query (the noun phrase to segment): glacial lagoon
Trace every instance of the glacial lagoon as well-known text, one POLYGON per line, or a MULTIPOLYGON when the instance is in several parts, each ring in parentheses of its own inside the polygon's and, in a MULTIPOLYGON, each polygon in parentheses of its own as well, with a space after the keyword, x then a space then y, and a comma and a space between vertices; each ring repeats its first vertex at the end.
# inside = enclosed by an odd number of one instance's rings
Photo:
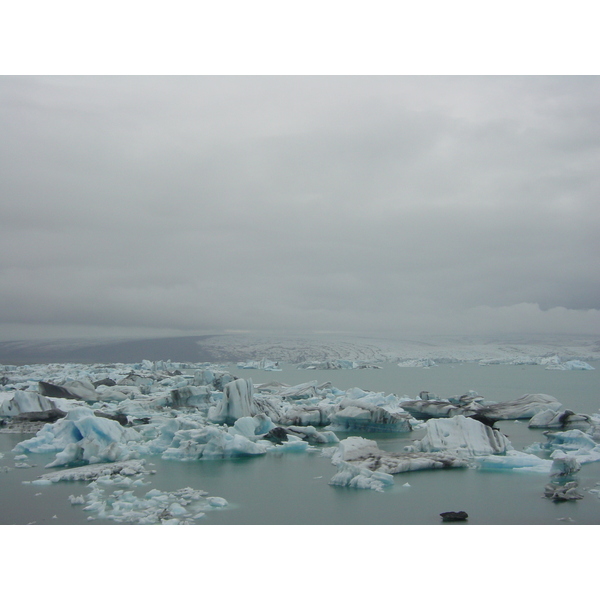
MULTIPOLYGON (((166 460, 158 456, 144 456, 149 471, 134 493, 142 495, 153 489, 170 492, 187 488, 205 491, 209 496, 226 499, 226 505, 207 511, 195 522, 205 525, 418 525, 439 524, 441 512, 462 510, 468 513, 468 524, 491 525, 529 525, 600 524, 600 496, 593 491, 600 488, 600 462, 588 462, 573 476, 583 497, 578 501, 555 502, 544 497, 544 489, 551 479, 548 473, 477 469, 472 468, 406 472, 394 475, 394 484, 381 492, 328 485, 337 470, 321 447, 312 447, 310 452, 268 453, 262 456, 190 461, 166 460)), ((306 370, 287 364, 279 364, 279 372, 240 368, 235 364, 223 365, 233 376, 252 380, 255 385, 276 380, 291 385, 317 380, 319 384, 329 382, 341 391, 353 388, 412 398, 424 390, 445 398, 476 391, 487 400, 501 402, 515 399, 527 393, 541 393, 555 396, 568 410, 591 415, 600 413, 599 370, 555 371, 536 365, 482 365, 470 363, 441 364, 430 368, 401 368, 395 363, 383 363, 379 369, 306 370)), ((95 518, 79 504, 72 504, 69 498, 85 496, 89 491, 89 481, 67 481, 42 486, 22 483, 49 473, 44 467, 54 454, 27 454, 27 468, 15 458, 14 445, 32 435, 4 432, 0 437, 1 524, 114 524, 113 520, 95 518)), ((423 437, 424 429, 403 433, 335 432, 340 441, 355 434, 374 440, 382 451, 399 452, 408 444, 423 437)), ((507 436, 515 450, 522 450, 545 439, 542 430, 528 429, 526 420, 497 421, 496 427, 507 436)))

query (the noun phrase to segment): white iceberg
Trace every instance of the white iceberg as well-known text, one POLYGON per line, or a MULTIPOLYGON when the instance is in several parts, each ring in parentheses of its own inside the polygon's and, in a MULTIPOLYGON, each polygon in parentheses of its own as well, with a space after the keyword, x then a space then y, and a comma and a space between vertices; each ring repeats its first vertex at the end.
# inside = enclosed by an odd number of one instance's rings
POLYGON ((337 464, 338 472, 333 476, 329 482, 330 485, 348 487, 360 489, 369 489, 383 493, 385 487, 391 487, 394 483, 393 476, 383 472, 376 472, 348 463, 342 461, 337 464))
POLYGON ((4 400, 0 406, 0 416, 16 416, 25 413, 50 411, 58 409, 55 402, 40 394, 32 391, 23 391, 19 390, 14 393, 14 397, 8 400, 4 400))
POLYGON ((470 457, 494 454, 504 454, 509 450, 513 449, 507 437, 498 431, 474 419, 460 415, 447 419, 432 419, 426 422, 426 433, 423 439, 415 442, 405 449, 410 452, 451 452, 463 457, 470 457))
POLYGON ((281 418, 281 414, 277 407, 268 400, 260 396, 254 399, 252 380, 238 379, 226 384, 223 389, 223 397, 218 400, 216 406, 211 406, 208 410, 208 419, 215 423, 222 423, 233 424, 238 418, 249 416, 254 416, 261 413, 278 422, 281 418))

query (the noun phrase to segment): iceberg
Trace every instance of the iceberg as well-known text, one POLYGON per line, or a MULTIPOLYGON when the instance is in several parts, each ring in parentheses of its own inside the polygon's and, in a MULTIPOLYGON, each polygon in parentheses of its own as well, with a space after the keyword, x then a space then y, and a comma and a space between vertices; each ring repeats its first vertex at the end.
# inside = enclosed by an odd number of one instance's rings
POLYGON ((459 415, 468 415, 473 414, 482 407, 474 407, 470 404, 463 406, 458 405, 448 400, 408 400, 401 403, 402 408, 416 419, 423 420, 434 418, 450 418, 459 415))
POLYGON ((281 371, 277 361, 272 361, 264 358, 259 361, 238 362, 236 367, 243 369, 252 369, 270 371, 281 371))
POLYGON ((188 487, 169 492, 156 489, 152 489, 142 497, 136 496, 132 490, 118 489, 108 494, 104 486, 113 482, 101 478, 89 484, 92 490, 87 496, 83 510, 90 513, 88 520, 101 519, 107 519, 118 523, 137 524, 192 524, 198 519, 204 518, 209 510, 219 510, 227 507, 228 503, 223 497, 210 497, 207 492, 188 487))
POLYGON ((40 381, 38 384, 41 395, 57 398, 83 400, 87 402, 96 402, 98 399, 98 395, 92 382, 87 379, 69 382, 62 385, 59 385, 44 381, 40 381))
POLYGON ((72 468, 38 476, 38 480, 46 480, 55 483, 63 481, 86 481, 95 480, 102 476, 110 476, 119 474, 128 476, 145 472, 145 461, 143 460, 133 460, 111 463, 105 463, 72 468))
POLYGON ((207 407, 211 402, 211 394, 208 386, 184 386, 170 390, 170 397, 171 400, 170 405, 174 407, 207 407))
POLYGON ((423 439, 415 442, 406 448, 407 451, 416 452, 451 452, 465 458, 495 454, 504 454, 509 450, 513 449, 507 437, 498 431, 474 419, 461 415, 446 419, 432 419, 426 422, 426 434, 423 439))
POLYGON ((211 406, 208 410, 208 419, 215 423, 233 425, 236 420, 242 417, 249 416, 254 416, 262 413, 277 422, 282 418, 279 409, 271 402, 262 396, 254 397, 252 380, 237 379, 226 384, 223 389, 223 395, 217 402, 216 406, 211 406))
POLYGON ((580 462, 575 457, 566 454, 560 450, 555 450, 551 456, 553 460, 551 468, 551 475, 562 477, 578 472, 581 468, 580 462))
POLYGON ((329 482, 330 485, 356 488, 359 489, 371 489, 379 492, 383 492, 385 487, 391 487, 394 483, 393 476, 383 472, 376 472, 342 461, 337 464, 338 471, 329 482))
POLYGON ((486 406, 480 409, 478 413, 493 420, 507 420, 530 419, 539 413, 548 409, 557 410, 563 405, 555 397, 546 394, 536 393, 534 394, 526 394, 515 400, 511 401, 501 402, 486 406))
POLYGON ((571 481, 564 483, 556 483, 552 482, 546 485, 544 495, 548 498, 554 501, 566 501, 582 499, 584 496, 580 494, 577 490, 578 483, 575 481, 571 481))
POLYGON ((326 428, 333 431, 358 431, 381 432, 408 432, 412 431, 409 414, 403 412, 392 412, 384 407, 375 405, 365 400, 359 399, 346 398, 340 402, 336 410, 331 413, 330 418, 331 424, 326 428))
POLYGON ((15 392, 13 399, 4 400, 0 406, 0 416, 12 417, 26 413, 53 411, 57 410, 56 404, 48 398, 42 395, 32 391, 23 391, 19 390, 15 392))
POLYGON ((548 361, 546 368, 548 370, 596 370, 589 363, 579 360, 569 360, 561 363, 559 359, 555 361, 548 361))
POLYGON ((174 433, 170 444, 162 453, 162 459, 186 461, 205 459, 221 459, 248 456, 256 456, 265 454, 267 450, 264 445, 249 440, 246 436, 236 432, 234 428, 230 431, 214 426, 209 426, 190 429, 181 429, 174 433))
POLYGON ((137 458, 136 453, 128 447, 129 443, 140 439, 140 434, 131 428, 125 428, 116 421, 96 416, 92 410, 85 407, 69 410, 67 416, 52 424, 47 424, 32 438, 18 443, 12 451, 17 453, 24 452, 38 453, 57 452, 56 459, 46 466, 53 467, 81 461, 89 463, 108 462, 137 458))
POLYGON ((421 359, 408 359, 400 362, 397 366, 404 368, 426 368, 434 366, 437 366, 435 361, 431 359, 427 358, 423 358, 421 359))
POLYGON ((350 463, 361 468, 391 474, 411 471, 435 469, 456 468, 465 468, 469 465, 468 461, 452 453, 442 452, 413 452, 409 451, 397 453, 386 452, 379 449, 375 441, 356 436, 352 436, 340 441, 338 447, 333 453, 331 459, 334 466, 342 462, 350 463))
POLYGON ((574 426, 581 427, 585 427, 591 425, 591 419, 588 415, 576 414, 571 410, 557 411, 549 409, 538 413, 529 420, 528 428, 560 429, 574 426))
POLYGON ((287 425, 310 426, 324 426, 330 424, 330 414, 334 408, 330 406, 312 406, 294 405, 286 409, 280 420, 280 424, 287 425))
POLYGON ((546 443, 540 444, 541 449, 552 451, 554 453, 557 449, 568 456, 576 459, 581 464, 592 462, 600 461, 600 446, 591 434, 576 429, 562 431, 545 431, 544 434, 547 439, 546 443))
POLYGON ((528 472, 549 473, 552 466, 552 461, 543 459, 535 455, 514 450, 509 450, 503 455, 492 455, 478 456, 474 457, 475 463, 478 468, 484 470, 510 470, 528 472))

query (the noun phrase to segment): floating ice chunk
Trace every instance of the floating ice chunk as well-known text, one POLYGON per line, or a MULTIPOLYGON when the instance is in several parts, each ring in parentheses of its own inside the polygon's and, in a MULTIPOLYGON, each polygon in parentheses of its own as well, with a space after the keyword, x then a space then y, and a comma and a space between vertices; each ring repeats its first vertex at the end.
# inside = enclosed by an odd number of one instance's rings
POLYGON ((72 505, 81 505, 85 504, 85 500, 83 496, 83 495, 78 496, 70 495, 68 499, 72 505))
POLYGON ((368 469, 359 467, 349 463, 341 461, 337 464, 338 472, 333 476, 329 482, 330 485, 358 488, 359 489, 369 489, 383 493, 385 487, 391 487, 394 483, 393 476, 382 472, 375 472, 368 469))
POLYGON ((234 422, 234 427, 235 433, 238 433, 251 440, 255 440, 256 437, 266 433, 275 427, 275 426, 269 417, 260 414, 253 417, 242 417, 234 422))
POLYGON ((370 470, 392 474, 403 472, 434 469, 457 468, 466 468, 469 463, 455 454, 443 452, 409 452, 393 453, 380 450, 375 441, 353 436, 341 441, 336 449, 331 454, 332 463, 347 462, 370 470))
POLYGON ((570 426, 586 426, 590 424, 590 417, 582 414, 576 414, 572 411, 568 410, 560 411, 555 411, 549 409, 539 413, 530 419, 528 426, 530 428, 558 429, 570 426))
POLYGON ((270 452, 302 453, 309 451, 308 450, 310 446, 308 442, 303 440, 299 437, 294 435, 288 434, 287 440, 280 442, 282 443, 266 448, 270 452))
POLYGON ((326 428, 335 431, 374 431, 407 432, 412 430, 409 413, 399 412, 393 412, 382 406, 377 406, 364 399, 354 399, 348 398, 343 400, 330 416, 331 424, 326 428))
POLYGON ((78 481, 95 480, 101 477, 121 474, 129 476, 145 472, 145 460, 130 460, 116 463, 105 463, 72 468, 41 475, 38 479, 52 483, 63 481, 78 481))
POLYGON ((48 398, 35 392, 17 390, 12 399, 3 401, 0 407, 0 416, 15 416, 23 413, 40 412, 56 410, 57 408, 54 402, 48 398))
MULTIPOLYGON (((208 459, 217 459, 230 458, 244 456, 254 456, 261 455, 266 453, 266 448, 262 445, 251 441, 242 435, 230 433, 214 427, 210 428, 208 427, 203 430, 205 436, 206 442, 202 444, 197 444, 194 450, 197 452, 197 458, 208 459)), ((176 458, 181 459, 180 455, 181 451, 176 448, 170 448, 163 454, 163 458, 176 458)))
POLYGON ((316 380, 309 382, 293 386, 288 386, 287 388, 280 392, 280 396, 284 399, 289 401, 294 400, 303 400, 320 395, 319 394, 317 388, 317 381, 316 380))
POLYGON ((577 459, 573 456, 569 456, 560 450, 556 450, 550 455, 553 460, 551 471, 551 475, 565 476, 577 472, 581 469, 581 465, 577 459))
POLYGON ((468 415, 473 414, 482 407, 474 404, 458 405, 448 400, 437 400, 421 399, 419 400, 403 400, 400 404, 401 408, 417 419, 442 418, 448 418, 460 415, 468 415))
POLYGON ((317 370, 330 370, 353 369, 364 369, 368 368, 379 369, 382 367, 376 365, 349 360, 339 359, 332 359, 334 360, 322 361, 314 361, 304 362, 297 365, 296 369, 317 370))
POLYGON ((259 361, 238 362, 237 366, 238 368, 245 369, 255 369, 269 371, 281 371, 278 365, 278 362, 270 360, 264 358, 259 361))
POLYGON ((566 483, 556 483, 552 482, 546 485, 544 495, 549 498, 555 501, 566 501, 582 499, 584 496, 580 494, 577 490, 578 483, 575 481, 570 481, 566 483))
POLYGON ((545 368, 548 370, 595 370, 589 363, 583 361, 577 360, 571 360, 563 363, 559 362, 547 364, 549 365, 545 368))
POLYGON ((540 446, 544 449, 554 451, 559 450, 569 456, 573 457, 581 464, 592 462, 600 461, 600 446, 592 436, 577 429, 553 432, 549 431, 543 432, 548 441, 540 446))
POLYGON ((58 452, 57 458, 47 466, 58 466, 80 460, 90 463, 108 461, 123 460, 134 458, 132 451, 127 446, 128 442, 140 439, 140 435, 135 430, 123 427, 116 421, 95 416, 92 410, 88 408, 82 407, 71 410, 66 417, 53 424, 47 424, 32 438, 16 445, 13 451, 18 452, 26 451, 35 453, 58 452))
POLYGON ((96 402, 99 398, 92 382, 86 378, 69 382, 59 385, 44 381, 40 381, 38 385, 40 393, 46 396, 55 398, 80 399, 89 402, 96 402))
POLYGON ((254 416, 260 413, 265 414, 274 420, 278 421, 280 417, 279 410, 266 399, 253 397, 253 389, 252 380, 238 379, 226 384, 223 389, 223 397, 217 401, 217 405, 209 407, 208 414, 208 419, 216 423, 222 423, 233 424, 237 419, 247 416, 254 416))
POLYGON ((171 400, 170 404, 174 407, 182 407, 186 406, 193 407, 198 407, 207 406, 211 401, 211 394, 208 386, 183 386, 171 390, 170 394, 171 400))
POLYGON ((419 368, 436 366, 436 362, 431 359, 427 358, 420 359, 410 359, 402 361, 396 366, 401 367, 419 368))
POLYGON ((210 497, 206 499, 211 507, 222 508, 228 506, 228 502, 223 498, 221 497, 210 497))
POLYGON ((545 394, 535 393, 537 394, 526 394, 517 399, 512 401, 502 402, 487 406, 481 409, 478 414, 483 415, 493 420, 524 419, 530 419, 539 413, 549 409, 557 411, 562 405, 557 399, 552 396, 545 394))
POLYGON ((334 409, 334 407, 317 406, 295 405, 286 409, 280 421, 283 425, 316 426, 324 426, 330 424, 330 414, 334 409))
POLYGON ((476 464, 480 469, 487 470, 503 470, 528 471, 543 473, 549 473, 552 465, 552 461, 543 459, 531 454, 514 450, 508 450, 505 455, 488 455, 475 457, 476 464))
POLYGON ((508 450, 512 450, 512 446, 506 436, 476 420, 459 415, 448 419, 430 419, 426 425, 426 435, 422 440, 414 442, 411 446, 407 447, 406 451, 436 452, 443 451, 455 453, 460 456, 469 457, 493 454, 504 454, 508 450))

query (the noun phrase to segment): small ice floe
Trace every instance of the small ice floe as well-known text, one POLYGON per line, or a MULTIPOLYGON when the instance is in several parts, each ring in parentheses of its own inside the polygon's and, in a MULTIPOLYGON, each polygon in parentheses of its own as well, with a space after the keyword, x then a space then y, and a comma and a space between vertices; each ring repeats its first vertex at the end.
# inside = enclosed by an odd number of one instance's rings
POLYGON ((411 487, 411 485, 407 482, 401 487, 411 487))
POLYGON ((580 494, 577 490, 578 483, 575 481, 570 481, 564 484, 560 483, 550 483, 545 486, 544 496, 556 502, 559 501, 569 501, 582 499, 584 496, 580 494))
POLYGON ((111 520, 118 523, 139 524, 166 524, 170 525, 191 524, 203 517, 208 511, 222 509, 228 506, 228 502, 222 497, 208 497, 207 492, 190 488, 184 488, 171 492, 154 489, 149 491, 142 497, 136 496, 132 490, 118 489, 108 494, 104 486, 105 482, 98 480, 90 484, 92 491, 86 498, 83 510, 94 513, 94 518, 111 520))
POLYGON ((342 461, 337 464, 338 472, 332 478, 329 483, 336 486, 351 487, 362 489, 369 489, 383 493, 385 487, 392 486, 394 483, 392 475, 385 473, 372 471, 366 468, 362 468, 342 461))

